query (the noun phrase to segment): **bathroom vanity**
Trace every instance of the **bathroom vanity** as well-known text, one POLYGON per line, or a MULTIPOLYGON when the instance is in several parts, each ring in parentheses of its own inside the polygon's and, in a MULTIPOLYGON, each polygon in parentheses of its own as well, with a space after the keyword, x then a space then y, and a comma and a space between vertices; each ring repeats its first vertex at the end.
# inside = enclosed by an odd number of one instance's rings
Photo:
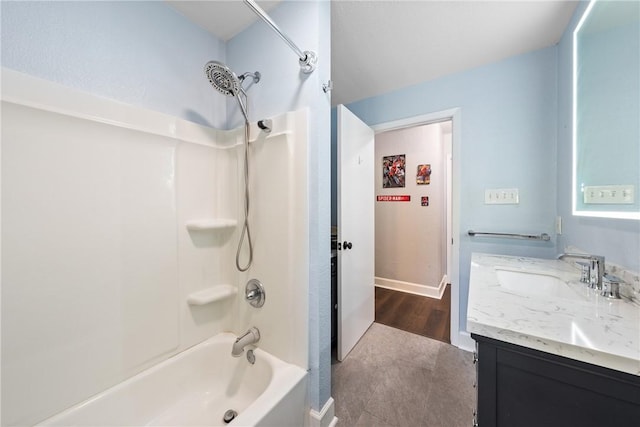
POLYGON ((478 402, 475 421, 478 426, 635 426, 640 425, 640 305, 628 299, 612 300, 601 296, 599 292, 580 282, 580 271, 564 261, 482 254, 473 254, 471 265, 467 328, 476 342, 476 358, 478 402))

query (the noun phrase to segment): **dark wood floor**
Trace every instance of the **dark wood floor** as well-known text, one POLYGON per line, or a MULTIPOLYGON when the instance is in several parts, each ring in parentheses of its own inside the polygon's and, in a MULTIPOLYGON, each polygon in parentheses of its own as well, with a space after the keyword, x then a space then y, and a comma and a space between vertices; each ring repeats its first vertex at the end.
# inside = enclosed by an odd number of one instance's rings
POLYGON ((438 340, 443 342, 450 343, 450 307, 451 301, 450 286, 448 284, 441 300, 377 287, 375 287, 375 322, 438 340))

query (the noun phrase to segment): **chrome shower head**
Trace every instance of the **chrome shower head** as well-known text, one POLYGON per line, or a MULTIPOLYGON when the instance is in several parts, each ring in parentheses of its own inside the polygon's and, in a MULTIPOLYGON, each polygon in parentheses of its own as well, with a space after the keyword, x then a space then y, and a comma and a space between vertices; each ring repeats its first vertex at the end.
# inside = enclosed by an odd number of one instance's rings
POLYGON ((205 66, 204 70, 211 85, 218 91, 227 96, 236 96, 240 90, 240 82, 236 74, 225 65, 217 61, 210 61, 205 66))

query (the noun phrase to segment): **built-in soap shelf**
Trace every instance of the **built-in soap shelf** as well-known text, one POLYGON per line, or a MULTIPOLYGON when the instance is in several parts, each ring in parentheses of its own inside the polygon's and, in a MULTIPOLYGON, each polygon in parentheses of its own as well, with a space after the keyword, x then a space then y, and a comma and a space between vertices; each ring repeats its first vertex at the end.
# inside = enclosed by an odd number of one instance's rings
POLYGON ((193 220, 186 222, 186 226, 188 230, 195 231, 218 230, 222 230, 231 228, 235 228, 237 225, 237 220, 233 219, 225 218, 205 218, 193 220))
POLYGON ((216 285, 188 295, 187 299, 188 305, 203 305, 226 299, 235 296, 237 293, 237 287, 227 284, 223 284, 221 285, 216 285))

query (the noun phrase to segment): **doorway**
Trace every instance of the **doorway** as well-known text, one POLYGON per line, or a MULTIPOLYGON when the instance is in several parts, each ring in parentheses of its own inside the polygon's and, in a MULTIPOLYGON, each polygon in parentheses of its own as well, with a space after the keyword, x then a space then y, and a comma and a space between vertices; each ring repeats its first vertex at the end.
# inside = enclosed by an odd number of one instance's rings
POLYGON ((450 206, 448 202, 451 198, 451 154, 452 120, 439 121, 377 132, 375 136, 375 158, 380 167, 376 169, 374 182, 376 195, 375 216, 375 252, 376 322, 450 343, 450 289, 448 272, 450 239, 450 206))
MULTIPOLYGON (((450 341, 452 345, 467 348, 466 337, 459 333, 459 289, 458 285, 459 267, 459 256, 458 252, 459 242, 459 192, 459 172, 461 113, 459 108, 452 109, 394 121, 372 126, 374 132, 382 132, 447 121, 451 121, 451 155, 448 161, 450 166, 447 170, 447 179, 450 184, 450 189, 447 193, 451 195, 446 201, 448 222, 446 228, 446 248, 447 258, 446 272, 450 288, 450 341)), ((335 188, 340 186, 340 175, 332 165, 332 223, 337 225, 336 216, 336 207, 340 205, 340 192, 335 188)), ((334 126, 333 131, 332 144, 334 144, 332 164, 337 166, 340 162, 336 160, 336 154, 340 149, 335 145, 340 138, 335 136, 337 131, 334 126)), ((339 122, 334 113, 333 123, 339 122)), ((337 325, 342 324, 338 316, 337 325)), ((341 304, 336 305, 332 303, 332 307, 337 307, 341 304)), ((373 279, 370 286, 373 290, 373 279)), ((337 239, 339 243, 345 239, 337 239)))
MULTIPOLYGON (((444 296, 446 304, 449 300, 449 342, 455 346, 468 347, 466 337, 459 333, 460 315, 459 274, 459 202, 459 194, 460 170, 459 166, 461 139, 461 111, 458 107, 453 109, 397 120, 372 126, 372 128, 376 134, 438 123, 449 122, 447 131, 450 135, 445 159, 446 165, 446 201, 442 202, 446 205, 446 224, 442 226, 446 231, 445 237, 442 241, 444 256, 446 260, 445 272, 446 280, 450 285, 444 290, 450 293, 444 296)), ((412 175, 416 171, 410 171, 412 175)))
POLYGON ((379 166, 375 173, 375 191, 377 196, 375 208, 375 256, 376 286, 440 299, 448 282, 447 267, 447 212, 448 189, 450 185, 447 181, 451 142, 451 120, 375 133, 375 159, 379 166))

